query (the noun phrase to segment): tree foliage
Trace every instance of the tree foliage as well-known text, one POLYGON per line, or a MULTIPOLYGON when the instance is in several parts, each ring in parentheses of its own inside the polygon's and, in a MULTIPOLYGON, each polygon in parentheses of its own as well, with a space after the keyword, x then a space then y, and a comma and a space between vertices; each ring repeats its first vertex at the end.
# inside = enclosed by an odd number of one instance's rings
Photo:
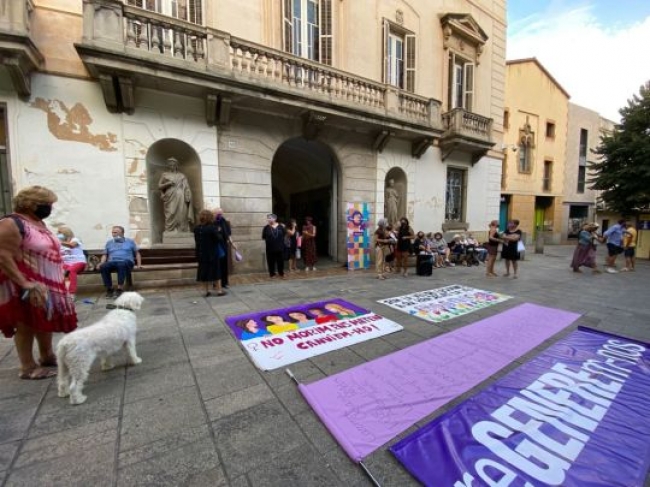
POLYGON ((641 86, 639 94, 628 100, 628 105, 620 109, 621 123, 617 125, 612 133, 601 135, 600 145, 594 152, 599 156, 598 161, 590 164, 592 176, 589 181, 592 189, 602 191, 601 196, 608 209, 627 215, 650 207, 650 80, 645 85, 641 86))

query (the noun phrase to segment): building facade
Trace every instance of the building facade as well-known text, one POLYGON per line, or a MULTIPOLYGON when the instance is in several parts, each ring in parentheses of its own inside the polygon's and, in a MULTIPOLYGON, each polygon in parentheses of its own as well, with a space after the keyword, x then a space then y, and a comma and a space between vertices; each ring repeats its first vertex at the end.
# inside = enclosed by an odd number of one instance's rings
POLYGON ((564 196, 564 226, 562 230, 562 240, 576 238, 583 224, 588 221, 597 221, 598 213, 601 213, 600 223, 602 223, 603 206, 599 206, 598 191, 591 189, 589 182, 593 176, 589 168, 590 164, 597 161, 594 152, 600 144, 600 137, 605 133, 611 133, 614 127, 614 122, 604 119, 597 112, 569 102, 565 181, 564 196))
POLYGON ((502 150, 504 155, 501 188, 500 215, 500 228, 504 229, 507 219, 518 219, 529 243, 542 236, 546 243, 559 243, 565 226, 563 201, 565 170, 569 95, 535 58, 510 61, 506 62, 506 89, 504 119, 504 139, 502 150))
POLYGON ((410 218, 415 229, 429 231, 456 226, 481 231, 499 213, 505 81, 505 1, 458 0, 443 2, 386 0, 350 1, 318 0, 211 0, 84 0, 80 3, 61 0, 0 0, 1 69, 0 88, 3 211, 7 212, 10 195, 30 184, 48 185, 60 197, 49 223, 70 225, 90 249, 103 246, 112 225, 122 225, 142 247, 175 246, 173 236, 166 233, 159 181, 170 156, 177 159, 191 189, 193 210, 221 207, 232 223, 234 237, 251 271, 263 268, 261 232, 267 213, 276 212, 282 220, 312 216, 318 228, 319 252, 341 262, 346 260, 346 202, 368 202, 372 209, 371 224, 384 215, 384 189, 390 185, 399 191, 399 214, 410 218))

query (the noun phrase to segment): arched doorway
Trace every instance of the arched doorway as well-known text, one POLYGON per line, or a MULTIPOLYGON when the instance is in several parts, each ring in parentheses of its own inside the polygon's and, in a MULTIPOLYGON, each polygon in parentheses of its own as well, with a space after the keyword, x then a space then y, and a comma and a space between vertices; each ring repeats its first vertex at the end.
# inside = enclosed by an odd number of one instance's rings
POLYGON ((288 222, 290 218, 295 218, 301 228, 306 216, 311 216, 317 228, 317 247, 319 255, 336 258, 337 252, 338 180, 338 166, 336 160, 328 146, 320 142, 301 138, 293 138, 283 143, 275 153, 272 163, 272 209, 281 222, 288 222))

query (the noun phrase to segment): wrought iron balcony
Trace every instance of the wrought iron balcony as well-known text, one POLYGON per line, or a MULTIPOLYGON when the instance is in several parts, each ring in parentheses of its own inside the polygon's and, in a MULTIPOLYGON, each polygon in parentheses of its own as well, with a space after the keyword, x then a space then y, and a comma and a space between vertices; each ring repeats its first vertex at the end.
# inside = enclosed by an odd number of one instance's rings
POLYGON ((472 162, 474 163, 484 156, 490 148, 494 146, 492 139, 492 119, 465 110, 461 108, 456 108, 442 115, 442 119, 444 131, 441 141, 442 155, 443 161, 454 151, 458 151, 469 152, 472 156, 472 162))
POLYGON ((293 110, 297 113, 313 112, 344 125, 352 121, 415 140, 441 135, 440 102, 420 96, 303 58, 232 36, 227 33, 126 5, 116 0, 84 0, 84 34, 82 42, 76 45, 79 54, 92 75, 101 81, 108 110, 130 112, 134 109, 133 86, 164 88, 177 93, 205 96, 209 104, 208 123, 227 123, 227 115, 219 107, 230 107, 233 99, 239 104, 281 106, 284 112, 293 110))
POLYGON ((33 42, 30 36, 31 22, 31 16, 34 6, 32 0, 0 0, 0 61, 8 71, 14 88, 20 97, 29 97, 31 93, 31 87, 30 78, 31 72, 41 67, 43 63, 43 57, 33 42))

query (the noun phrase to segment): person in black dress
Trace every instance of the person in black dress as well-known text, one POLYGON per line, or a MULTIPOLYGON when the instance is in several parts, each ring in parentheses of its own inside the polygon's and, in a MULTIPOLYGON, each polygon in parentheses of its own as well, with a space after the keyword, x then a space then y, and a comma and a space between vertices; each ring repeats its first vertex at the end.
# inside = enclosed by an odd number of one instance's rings
POLYGON ((518 243, 521 239, 523 233, 518 228, 519 224, 519 220, 512 220, 508 222, 506 231, 502 235, 502 248, 501 257, 505 262, 506 272, 503 276, 510 277, 510 268, 512 263, 513 273, 513 278, 518 278, 518 262, 520 259, 520 255, 518 249, 518 243))
POLYGON ((276 270, 280 277, 284 280, 284 254, 285 244, 284 240, 285 234, 285 228, 277 222, 277 216, 274 214, 267 214, 267 225, 263 228, 262 237, 266 245, 266 257, 269 274, 272 279, 276 277, 276 270))
POLYGON ((219 238, 219 233, 214 222, 214 217, 211 211, 204 209, 199 214, 199 224, 194 227, 195 246, 196 258, 198 263, 197 274, 197 282, 203 283, 205 295, 208 298, 211 294, 208 287, 211 282, 215 285, 217 296, 222 296, 226 294, 222 289, 218 254, 219 238))
POLYGON ((215 224, 220 235, 220 246, 218 250, 219 265, 221 282, 222 287, 225 289, 229 289, 229 265, 231 260, 230 257, 230 247, 233 246, 231 239, 231 229, 230 222, 224 217, 222 208, 218 208, 214 210, 215 218, 215 224))

